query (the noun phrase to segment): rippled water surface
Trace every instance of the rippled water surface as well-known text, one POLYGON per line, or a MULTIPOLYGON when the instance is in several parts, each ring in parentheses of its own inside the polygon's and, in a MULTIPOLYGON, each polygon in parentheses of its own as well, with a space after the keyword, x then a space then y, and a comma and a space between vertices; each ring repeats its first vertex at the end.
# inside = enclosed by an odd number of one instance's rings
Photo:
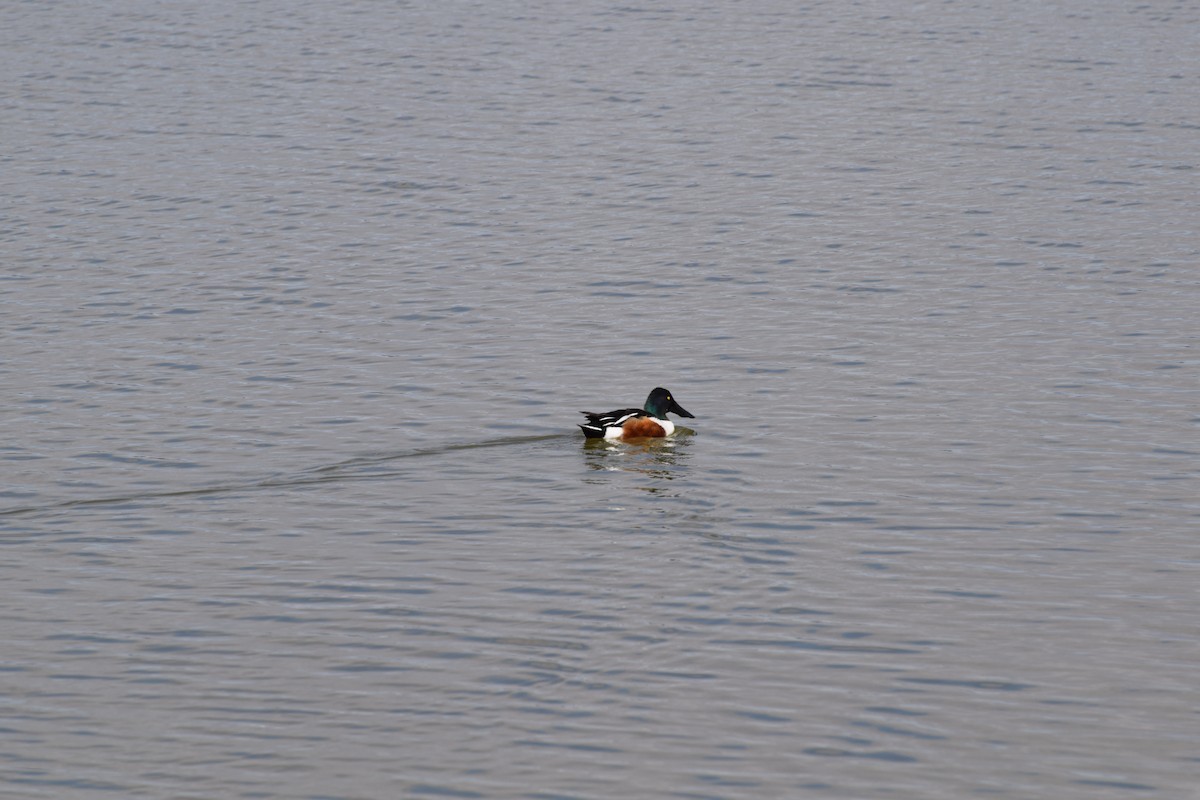
POLYGON ((0 575, 0 795, 16 798, 905 798, 1200 798, 1200 621, 1197 144, 1200 138, 1200 12, 1188 3, 749 3, 341 2, 67 2, 1 6, 0 393, 0 575), (676 438, 655 444, 583 443, 577 411, 636 405, 661 384, 695 415, 676 438))

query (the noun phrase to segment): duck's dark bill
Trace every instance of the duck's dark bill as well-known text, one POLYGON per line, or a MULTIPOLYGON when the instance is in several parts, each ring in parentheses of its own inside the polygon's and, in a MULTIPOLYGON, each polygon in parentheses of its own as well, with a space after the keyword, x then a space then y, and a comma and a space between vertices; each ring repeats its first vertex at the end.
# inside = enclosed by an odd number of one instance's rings
POLYGON ((671 406, 668 410, 682 417, 693 418, 695 416, 688 412, 676 402, 672 398, 671 406))

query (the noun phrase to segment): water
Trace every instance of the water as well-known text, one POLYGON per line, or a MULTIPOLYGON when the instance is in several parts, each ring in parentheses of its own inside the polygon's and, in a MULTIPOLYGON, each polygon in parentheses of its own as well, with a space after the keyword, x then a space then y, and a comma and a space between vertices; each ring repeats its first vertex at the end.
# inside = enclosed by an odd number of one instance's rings
POLYGON ((3 567, 0 793, 13 798, 1045 798, 1199 797, 1198 466, 1196 152, 1200 14, 1186 3, 853 4, 213 3, 192 7, 124 1, 10 5, 0 10, 3 111, 1 540, 3 567), (697 416, 675 440, 648 446, 583 444, 576 412, 636 404, 661 383, 697 416))

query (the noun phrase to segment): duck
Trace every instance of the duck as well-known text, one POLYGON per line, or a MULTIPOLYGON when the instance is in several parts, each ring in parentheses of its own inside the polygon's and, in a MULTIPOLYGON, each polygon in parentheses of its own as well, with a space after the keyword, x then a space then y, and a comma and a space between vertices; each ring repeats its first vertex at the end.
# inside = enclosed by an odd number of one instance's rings
POLYGON ((609 439, 658 438, 669 436, 675 432, 676 426, 667 417, 667 413, 674 413, 680 417, 693 418, 695 417, 678 404, 669 390, 657 386, 648 395, 643 408, 624 408, 604 413, 582 412, 588 419, 588 423, 579 425, 587 439, 609 439))

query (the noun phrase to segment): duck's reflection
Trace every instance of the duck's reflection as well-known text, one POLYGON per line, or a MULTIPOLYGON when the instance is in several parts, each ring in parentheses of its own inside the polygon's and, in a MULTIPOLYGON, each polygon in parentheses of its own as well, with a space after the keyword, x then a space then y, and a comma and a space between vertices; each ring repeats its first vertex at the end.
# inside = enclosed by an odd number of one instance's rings
MULTIPOLYGON (((688 459, 693 430, 685 428, 678 428, 672 437, 635 439, 630 441, 595 439, 584 440, 583 449, 586 466, 592 470, 607 472, 638 472, 657 479, 674 480, 688 459)), ((639 487, 650 493, 661 493, 667 489, 662 486, 639 487)), ((592 478, 588 482, 597 482, 599 478, 592 478)))

